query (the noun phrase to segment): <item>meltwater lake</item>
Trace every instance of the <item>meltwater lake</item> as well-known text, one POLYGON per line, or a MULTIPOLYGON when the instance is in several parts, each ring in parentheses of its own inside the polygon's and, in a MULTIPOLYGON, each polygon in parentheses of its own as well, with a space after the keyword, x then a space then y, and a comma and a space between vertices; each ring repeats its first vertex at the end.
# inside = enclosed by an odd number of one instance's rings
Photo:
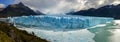
POLYGON ((43 15, 39 16, 29 16, 15 17, 11 17, 7 18, 9 19, 9 22, 14 23, 17 28, 23 30, 25 30, 30 33, 34 32, 36 36, 41 37, 43 39, 45 39, 51 42, 120 42, 120 33, 119 35, 120 31, 120 28, 119 21, 115 21, 113 18, 97 17, 81 16, 64 16, 48 15, 43 15))

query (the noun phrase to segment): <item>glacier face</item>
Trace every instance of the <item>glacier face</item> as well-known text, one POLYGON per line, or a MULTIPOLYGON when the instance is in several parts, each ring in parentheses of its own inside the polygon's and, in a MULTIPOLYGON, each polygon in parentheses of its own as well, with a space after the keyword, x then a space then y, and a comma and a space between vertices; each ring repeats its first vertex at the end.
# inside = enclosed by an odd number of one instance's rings
POLYGON ((105 24, 113 21, 113 18, 109 18, 99 17, 95 17, 83 16, 69 15, 41 15, 39 16, 29 16, 15 17, 9 18, 10 22, 12 22, 16 24, 17 25, 25 26, 32 27, 37 27, 49 29, 55 29, 53 28, 62 29, 77 29, 86 28, 98 25, 99 24, 105 24))

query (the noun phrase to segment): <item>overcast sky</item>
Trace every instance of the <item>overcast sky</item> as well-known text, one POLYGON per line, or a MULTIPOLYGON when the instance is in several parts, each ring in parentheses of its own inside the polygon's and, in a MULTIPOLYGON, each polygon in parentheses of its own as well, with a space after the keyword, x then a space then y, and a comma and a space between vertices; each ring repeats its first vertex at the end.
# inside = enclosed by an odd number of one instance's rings
POLYGON ((22 2, 26 5, 30 7, 35 10, 38 10, 44 13, 49 14, 62 14, 67 13, 71 11, 76 11, 85 10, 91 8, 97 8, 107 5, 115 4, 114 5, 120 4, 120 0, 33 0, 35 1, 31 0, 19 0, 22 2))
MULTIPOLYGON (((38 10, 46 14, 64 14, 69 12, 74 11, 86 10, 92 8, 97 8, 107 5, 115 4, 114 5, 120 4, 120 0, 18 0, 20 1, 16 0, 14 2, 17 3, 21 1, 22 2, 27 6, 31 8, 31 9, 38 10)), ((12 0, 1 0, 3 1, 0 0, 0 6, 6 6, 2 4, 6 4, 6 5, 11 2, 12 2, 14 1, 12 0)))

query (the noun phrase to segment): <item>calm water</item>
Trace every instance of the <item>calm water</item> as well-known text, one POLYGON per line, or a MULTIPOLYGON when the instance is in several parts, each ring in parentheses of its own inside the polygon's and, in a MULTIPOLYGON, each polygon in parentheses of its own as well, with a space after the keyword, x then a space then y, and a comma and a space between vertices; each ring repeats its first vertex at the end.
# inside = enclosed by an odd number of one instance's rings
POLYGON ((108 26, 101 27, 97 27, 92 29, 88 29, 89 31, 95 34, 94 40, 97 42, 120 42, 120 26, 118 25, 113 26, 115 25, 106 25, 108 26))

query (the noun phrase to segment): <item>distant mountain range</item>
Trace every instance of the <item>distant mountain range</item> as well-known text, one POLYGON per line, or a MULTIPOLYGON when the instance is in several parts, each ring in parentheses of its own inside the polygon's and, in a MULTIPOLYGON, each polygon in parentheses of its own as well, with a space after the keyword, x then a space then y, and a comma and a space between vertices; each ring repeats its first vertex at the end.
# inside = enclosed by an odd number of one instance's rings
POLYGON ((102 17, 111 17, 116 19, 120 19, 120 4, 118 5, 114 6, 116 5, 109 5, 101 7, 97 9, 92 8, 87 10, 83 10, 81 11, 68 13, 68 15, 78 15, 89 16, 102 17))
POLYGON ((44 14, 38 11, 36 12, 31 9, 23 4, 23 3, 20 2, 19 4, 12 4, 7 7, 4 9, 1 8, 0 11, 1 9, 0 13, 0 17, 10 17, 19 16, 23 16, 36 15, 42 15, 44 14))
MULTIPOLYGON (((92 8, 87 10, 83 10, 76 12, 71 12, 67 14, 70 15, 78 15, 89 16, 102 17, 111 17, 116 19, 120 19, 120 4, 118 5, 114 6, 116 5, 108 5, 101 7, 97 9, 92 8)), ((39 11, 38 10, 34 11, 28 7, 24 5, 24 4, 20 2, 19 4, 12 4, 7 7, 3 9, 4 8, 0 8, 0 17, 11 17, 20 16, 24 16, 37 15, 45 15, 39 11)))

